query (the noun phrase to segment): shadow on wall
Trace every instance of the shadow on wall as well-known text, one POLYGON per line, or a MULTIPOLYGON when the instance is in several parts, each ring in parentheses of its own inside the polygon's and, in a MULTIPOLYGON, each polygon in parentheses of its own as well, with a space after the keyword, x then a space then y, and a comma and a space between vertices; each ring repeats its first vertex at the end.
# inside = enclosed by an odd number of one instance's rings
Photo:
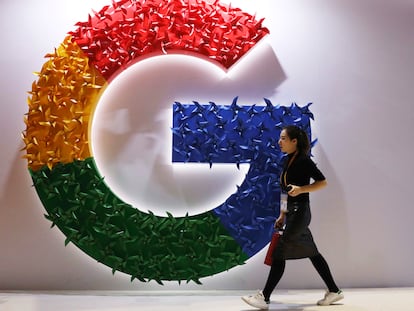
POLYGON ((42 258, 48 251, 45 246, 53 244, 48 235, 50 228, 43 216, 46 210, 42 209, 27 168, 26 160, 22 158, 23 152, 17 151, 13 161, 10 165, 10 172, 5 183, 0 200, 0 247, 1 251, 0 260, 0 288, 7 289, 22 288, 22 284, 26 284, 30 288, 32 282, 31 275, 38 272, 42 263, 35 259, 42 258))

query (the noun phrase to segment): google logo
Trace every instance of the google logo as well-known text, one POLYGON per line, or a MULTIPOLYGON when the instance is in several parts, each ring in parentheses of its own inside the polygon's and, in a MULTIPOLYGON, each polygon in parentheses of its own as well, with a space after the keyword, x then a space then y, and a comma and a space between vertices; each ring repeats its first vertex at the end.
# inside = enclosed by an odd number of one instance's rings
POLYGON ((108 87, 120 73, 146 59, 167 54, 182 54, 195 56, 218 64, 224 70, 231 67, 267 34, 268 30, 250 14, 215 1, 188 0, 152 1, 121 0, 104 7, 84 22, 79 22, 54 52, 49 54, 31 89, 24 137, 26 157, 35 188, 47 212, 46 217, 66 235, 66 243, 73 243, 87 254, 116 271, 127 273, 134 280, 163 282, 168 280, 200 282, 200 278, 218 273, 239 265, 262 249, 269 241, 274 220, 278 212, 278 173, 281 156, 277 146, 278 132, 284 124, 296 123, 310 130, 311 113, 308 106, 302 107, 293 104, 289 107, 274 106, 267 98, 263 106, 239 106, 236 97, 232 103, 171 103, 173 114, 172 143, 172 162, 219 163, 248 163, 250 167, 245 179, 236 192, 221 204, 197 215, 177 217, 168 212, 164 217, 139 210, 123 200, 110 189, 97 167, 91 144, 91 129, 98 102, 108 87))

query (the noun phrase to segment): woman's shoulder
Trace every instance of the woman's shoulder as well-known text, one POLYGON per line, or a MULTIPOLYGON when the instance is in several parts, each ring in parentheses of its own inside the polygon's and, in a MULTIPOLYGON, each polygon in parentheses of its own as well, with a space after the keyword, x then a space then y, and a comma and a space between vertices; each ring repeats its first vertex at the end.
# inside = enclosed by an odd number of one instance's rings
POLYGON ((298 162, 302 164, 303 165, 311 165, 313 166, 317 164, 312 160, 310 156, 305 154, 302 154, 297 157, 298 162))
POLYGON ((299 154, 297 157, 298 160, 303 161, 311 161, 313 162, 309 155, 305 154, 299 154))

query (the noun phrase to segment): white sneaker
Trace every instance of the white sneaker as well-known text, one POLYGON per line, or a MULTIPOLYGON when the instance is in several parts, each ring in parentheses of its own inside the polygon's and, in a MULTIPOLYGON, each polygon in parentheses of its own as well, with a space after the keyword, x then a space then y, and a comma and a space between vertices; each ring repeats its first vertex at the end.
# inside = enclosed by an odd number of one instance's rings
POLYGON ((251 306, 255 307, 262 310, 268 310, 269 306, 269 301, 265 301, 262 291, 260 291, 254 295, 245 296, 241 297, 242 300, 251 306))
POLYGON ((324 298, 318 301, 317 304, 318 305, 323 306, 327 306, 332 304, 344 298, 342 291, 335 292, 331 292, 327 291, 325 294, 324 298))

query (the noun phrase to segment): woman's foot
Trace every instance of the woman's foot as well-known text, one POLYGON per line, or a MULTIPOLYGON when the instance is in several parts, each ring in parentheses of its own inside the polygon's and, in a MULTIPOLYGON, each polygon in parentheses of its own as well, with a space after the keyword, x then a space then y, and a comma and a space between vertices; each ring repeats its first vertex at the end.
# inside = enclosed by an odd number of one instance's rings
POLYGON ((270 301, 266 301, 261 291, 259 291, 259 292, 253 295, 245 296, 241 297, 242 300, 251 306, 263 310, 268 310, 270 301))
POLYGON ((325 294, 324 298, 318 301, 317 304, 318 305, 323 306, 327 306, 332 304, 344 298, 344 296, 341 290, 337 291, 339 292, 331 292, 327 291, 325 294))

